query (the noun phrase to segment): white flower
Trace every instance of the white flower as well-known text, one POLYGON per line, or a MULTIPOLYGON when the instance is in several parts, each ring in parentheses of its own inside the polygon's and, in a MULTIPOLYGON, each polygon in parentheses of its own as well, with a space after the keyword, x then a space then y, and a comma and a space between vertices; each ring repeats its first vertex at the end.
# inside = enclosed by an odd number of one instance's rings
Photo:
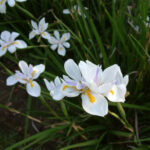
POLYGON ((27 0, 0 0, 0 13, 6 13, 6 1, 10 7, 14 7, 16 2, 23 2, 27 0))
POLYGON ((31 21, 31 22, 33 29, 29 34, 29 39, 31 39, 35 37, 37 35, 39 35, 45 39, 49 39, 50 38, 50 34, 47 32, 46 31, 48 27, 48 23, 45 22, 45 18, 42 18, 39 23, 40 24, 38 24, 32 20, 31 21))
MULTIPOLYGON (((113 102, 125 102, 126 87, 128 83, 128 76, 123 77, 119 66, 117 65, 113 65, 107 68, 103 71, 102 70, 101 66, 93 64, 93 63, 87 60, 86 62, 82 61, 77 65, 72 59, 70 59, 65 62, 64 67, 66 72, 68 76, 63 75, 63 79, 62 82, 59 82, 59 88, 57 88, 56 84, 55 82, 55 86, 51 86, 51 87, 55 87, 48 90, 53 93, 53 97, 58 95, 57 94, 59 93, 62 97, 61 97, 56 100, 60 100, 61 98, 66 96, 69 97, 75 97, 81 94, 82 102, 82 106, 85 111, 90 114, 100 116, 105 116, 108 112, 108 103, 107 99, 113 102), (58 89, 57 91, 57 92, 53 92, 54 90, 52 89, 58 89)), ((47 82, 47 87, 50 87, 50 85, 49 86, 47 82)))
POLYGON ((22 49, 22 48, 26 48, 27 46, 27 44, 22 40, 15 40, 19 35, 19 33, 15 32, 10 33, 9 31, 3 31, 0 36, 1 40, 0 38, 0 56, 3 56, 7 51, 7 49, 10 53, 14 53, 18 47, 19 48, 22 49))
POLYGON ((96 65, 90 62, 91 61, 85 61, 87 62, 80 61, 79 66, 80 69, 83 77, 87 86, 85 90, 82 95, 82 106, 86 112, 87 112, 90 114, 100 116, 105 116, 108 112, 108 103, 105 97, 110 89, 111 88, 111 84, 109 83, 105 83, 104 80, 103 73, 101 67, 101 66, 96 65))
MULTIPOLYGON (((70 9, 72 10, 66 9, 63 10, 63 14, 67 14, 76 13, 80 15, 81 17, 82 15, 80 6, 76 5, 75 5, 70 9)), ((85 7, 83 8, 86 10, 89 8, 85 7)), ((84 15, 83 13, 84 17, 86 17, 85 14, 84 15)))
POLYGON ((38 83, 35 81, 34 80, 38 78, 43 71, 44 73, 45 67, 43 64, 37 65, 33 67, 30 63, 29 67, 25 61, 19 61, 19 66, 22 72, 21 72, 17 70, 15 74, 7 78, 6 83, 7 86, 10 86, 16 84, 18 82, 24 84, 26 84, 26 89, 28 94, 34 97, 39 97, 41 92, 41 89, 38 83))
POLYGON ((66 52, 66 49, 64 48, 69 48, 70 47, 70 43, 68 42, 67 42, 70 38, 70 33, 64 33, 60 39, 60 35, 58 31, 56 29, 54 32, 54 36, 56 37, 52 37, 52 35, 49 40, 49 43, 52 44, 50 48, 53 50, 57 49, 59 55, 65 56, 66 52))
POLYGON ((81 94, 82 102, 82 106, 85 111, 90 114, 100 116, 105 116, 108 112, 108 105, 107 101, 104 96, 104 94, 108 93, 108 92, 110 88, 110 84, 104 85, 105 84, 100 85, 102 73, 101 67, 94 64, 88 61, 85 62, 81 61, 78 66, 73 60, 70 59, 65 62, 65 69, 67 73, 72 79, 72 81, 66 80, 63 88, 62 89, 65 93, 66 91, 65 95, 72 97, 77 96, 80 94, 81 94))
POLYGON ((126 91, 126 87, 128 83, 129 78, 127 74, 124 78, 122 74, 119 66, 115 64, 116 65, 113 65, 105 69, 103 73, 105 78, 105 83, 111 83, 111 88, 108 93, 107 96, 108 100, 112 101, 113 102, 124 102, 125 100, 125 96, 127 89, 126 91))
POLYGON ((60 100, 64 98, 64 95, 61 89, 62 89, 63 84, 61 79, 58 77, 56 77, 53 83, 53 81, 49 82, 47 79, 44 79, 45 84, 47 88, 50 93, 50 94, 53 98, 55 100, 60 100))

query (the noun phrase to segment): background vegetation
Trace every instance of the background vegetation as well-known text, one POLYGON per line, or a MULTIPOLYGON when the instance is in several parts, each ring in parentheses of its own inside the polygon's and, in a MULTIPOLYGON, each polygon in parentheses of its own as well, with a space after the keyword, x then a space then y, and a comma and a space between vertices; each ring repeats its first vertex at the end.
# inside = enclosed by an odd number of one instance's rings
POLYGON ((71 149, 100 150, 125 150, 129 149, 136 150, 146 150, 150 149, 150 68, 149 44, 150 42, 150 29, 144 23, 149 14, 150 0, 52 0, 28 0, 27 2, 19 3, 13 8, 7 7, 7 14, 0 16, 0 31, 6 30, 19 32, 21 38, 28 43, 28 48, 21 50, 17 50, 15 54, 8 53, 4 56, 0 58, 1 78, 2 83, 5 84, 5 80, 10 73, 16 69, 19 60, 23 60, 35 65, 41 63, 46 64, 46 70, 41 76, 39 80, 42 87, 42 95, 39 99, 29 97, 19 84, 11 88, 4 88, 5 86, 0 87, 6 89, 5 93, 7 96, 0 101, 0 149, 13 150, 43 150, 54 149, 67 150, 71 149), (77 63, 81 60, 89 60, 97 64, 102 64, 104 68, 115 63, 119 64, 124 74, 130 74, 130 79, 128 89, 128 95, 124 104, 109 103, 110 114, 103 118, 89 115, 81 108, 81 98, 79 97, 72 99, 65 99, 59 102, 53 101, 45 87, 43 77, 52 80, 57 76, 64 74, 64 62, 69 58, 74 59, 77 63), (56 51, 52 51, 47 41, 43 39, 38 43, 36 38, 32 40, 28 40, 28 35, 31 30, 30 20, 32 19, 38 22, 42 17, 46 17, 46 20, 49 24, 48 30, 51 34, 56 28, 62 33, 67 32, 71 32, 71 48, 67 50, 66 57, 59 56, 56 51), (82 14, 86 14, 86 18, 77 14, 66 15, 61 12, 66 8, 70 8, 75 4, 80 5, 82 14), (137 33, 128 23, 128 19, 132 20, 134 24, 139 26, 140 30, 137 33), (127 8, 130 5, 132 14, 130 14, 127 8), (89 8, 86 12, 83 8, 85 6, 89 8), (122 109, 121 104, 125 110, 122 109))

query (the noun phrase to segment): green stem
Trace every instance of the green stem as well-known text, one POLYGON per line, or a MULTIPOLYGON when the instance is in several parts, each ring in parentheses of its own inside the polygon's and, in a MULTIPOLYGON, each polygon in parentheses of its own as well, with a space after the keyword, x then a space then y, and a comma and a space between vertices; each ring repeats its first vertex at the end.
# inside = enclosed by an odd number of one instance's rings
MULTIPOLYGON (((27 116, 25 119, 25 125, 24 138, 28 137, 27 136, 28 128, 29 122, 29 118, 27 116)), ((27 106, 27 110, 26 115, 28 116, 30 113, 31 104, 32 98, 31 96, 28 97, 27 106)))
POLYGON ((119 117, 116 113, 109 111, 110 112, 108 113, 117 119, 123 124, 125 128, 129 130, 130 132, 134 133, 134 131, 132 127, 127 124, 124 120, 119 117))

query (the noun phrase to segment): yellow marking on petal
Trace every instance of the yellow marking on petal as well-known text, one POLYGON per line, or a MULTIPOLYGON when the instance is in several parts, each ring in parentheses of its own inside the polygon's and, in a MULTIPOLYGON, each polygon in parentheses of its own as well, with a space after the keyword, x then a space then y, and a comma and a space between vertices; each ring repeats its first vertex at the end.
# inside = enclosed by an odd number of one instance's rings
POLYGON ((34 87, 34 85, 32 81, 33 80, 29 80, 29 82, 32 88, 34 87))
POLYGON ((63 50, 63 48, 61 47, 58 49, 63 50))
POLYGON ((34 70, 31 75, 32 75, 32 78, 36 72, 36 70, 34 70))
POLYGON ((2 5, 5 1, 6 0, 1 0, 0 5, 2 5))
POLYGON ((3 52, 5 48, 8 48, 7 44, 6 46, 4 46, 3 45, 2 50, 3 52))
POLYGON ((46 33, 44 32, 42 32, 42 35, 46 36, 46 33))
POLYGON ((66 40, 66 37, 64 37, 63 40, 66 40))
POLYGON ((114 91, 112 90, 110 90, 110 92, 113 96, 114 95, 114 91))
POLYGON ((86 93, 88 97, 89 98, 91 103, 94 103, 96 100, 94 96, 92 95, 90 90, 86 89, 84 93, 86 93))
POLYGON ((7 48, 12 45, 17 44, 18 44, 20 43, 16 41, 14 42, 13 42, 9 44, 2 47, 2 50, 6 50, 4 49, 7 48))
POLYGON ((33 35, 36 35, 36 32, 33 31, 33 35))
POLYGON ((63 87, 63 91, 70 86, 66 85, 63 87))

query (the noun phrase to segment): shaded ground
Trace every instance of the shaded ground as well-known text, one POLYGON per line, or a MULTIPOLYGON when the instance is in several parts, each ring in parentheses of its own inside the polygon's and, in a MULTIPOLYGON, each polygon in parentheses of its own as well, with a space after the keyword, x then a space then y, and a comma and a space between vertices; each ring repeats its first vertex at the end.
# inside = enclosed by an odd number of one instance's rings
MULTIPOLYGON (((15 113, 9 111, 5 109, 0 108, 0 145, 0 149, 2 149, 2 150, 13 143, 20 140, 23 135, 23 124, 25 119, 21 116, 15 113)), ((11 108, 15 108, 18 110, 22 111, 24 106, 26 105, 26 101, 25 101, 27 97, 26 93, 22 90, 19 90, 18 92, 17 88, 15 88, 13 93, 11 98, 10 96, 10 92, 11 93, 13 87, 7 87, 5 83, 6 81, 7 76, 8 76, 4 70, 0 67, 0 104, 7 105, 5 106, 10 106, 11 108)))
MULTIPOLYGON (((9 146, 10 146, 24 139, 24 131, 25 121, 25 117, 21 116, 21 115, 16 113, 0 107, 0 150, 3 150, 9 146)), ((11 108, 13 108, 20 112, 26 113, 27 107, 27 100, 28 96, 26 92, 20 88, 18 90, 18 85, 14 87, 7 87, 5 82, 8 75, 0 65, 0 106, 1 104, 4 106, 8 106, 11 108), (12 96, 11 94, 12 92, 12 96)), ((37 132, 35 128, 37 127, 40 131, 44 130, 44 126, 42 126, 39 124, 30 120, 29 121, 29 129, 27 137, 28 136, 38 133, 37 132), (35 123, 36 127, 33 126, 33 123, 35 123)), ((47 150, 50 148, 53 150, 55 150, 54 142, 48 142, 48 143, 43 146, 45 147, 42 147, 42 150, 47 150)), ((41 105, 39 107, 41 110, 43 106, 41 105)), ((39 118, 41 119, 40 115, 39 118)), ((34 150, 34 148, 31 149, 34 150)), ((35 148, 36 150, 38 149, 36 148, 35 148)))

